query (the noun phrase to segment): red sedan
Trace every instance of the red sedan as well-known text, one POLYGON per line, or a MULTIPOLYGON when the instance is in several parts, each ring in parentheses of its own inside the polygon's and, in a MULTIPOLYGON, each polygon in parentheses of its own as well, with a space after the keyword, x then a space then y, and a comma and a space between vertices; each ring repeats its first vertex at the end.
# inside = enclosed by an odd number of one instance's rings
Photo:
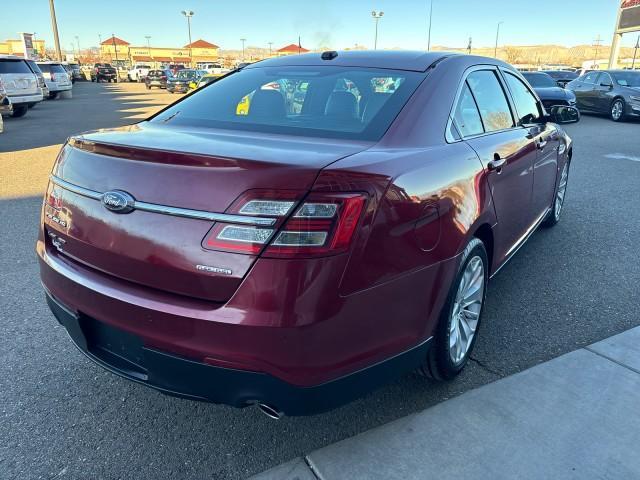
POLYGON ((269 416, 310 414, 334 408, 414 368, 438 379, 453 379, 465 366, 477 336, 488 281, 540 225, 552 226, 560 219, 572 155, 572 141, 558 124, 577 121, 577 111, 571 106, 554 107, 547 115, 534 91, 513 67, 494 59, 456 54, 388 51, 384 52, 332 52, 284 57, 255 63, 221 78, 136 125, 81 134, 71 138, 61 151, 51 173, 37 246, 42 280, 51 309, 81 351, 108 370, 170 394, 242 407, 256 403, 269 416))

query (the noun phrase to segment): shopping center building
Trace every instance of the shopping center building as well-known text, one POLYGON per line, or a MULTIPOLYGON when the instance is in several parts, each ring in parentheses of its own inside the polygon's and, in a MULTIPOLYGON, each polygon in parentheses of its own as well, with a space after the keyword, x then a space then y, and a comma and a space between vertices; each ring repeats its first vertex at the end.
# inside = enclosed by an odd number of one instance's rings
POLYGON ((129 42, 114 36, 102 42, 100 48, 100 56, 103 61, 107 61, 112 63, 119 62, 136 63, 169 64, 181 63, 190 65, 202 62, 216 62, 219 58, 219 51, 220 47, 201 39, 195 41, 183 47, 173 48, 142 46, 131 46, 129 42))

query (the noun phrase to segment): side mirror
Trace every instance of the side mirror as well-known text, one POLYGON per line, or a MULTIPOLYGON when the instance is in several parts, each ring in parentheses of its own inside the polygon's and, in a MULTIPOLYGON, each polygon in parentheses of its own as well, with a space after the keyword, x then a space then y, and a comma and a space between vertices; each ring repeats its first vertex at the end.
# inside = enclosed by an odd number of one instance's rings
POLYGON ((578 109, 574 107, 570 106, 562 105, 556 105, 551 107, 548 118, 552 122, 559 124, 564 124, 575 123, 579 122, 580 118, 580 113, 578 109))

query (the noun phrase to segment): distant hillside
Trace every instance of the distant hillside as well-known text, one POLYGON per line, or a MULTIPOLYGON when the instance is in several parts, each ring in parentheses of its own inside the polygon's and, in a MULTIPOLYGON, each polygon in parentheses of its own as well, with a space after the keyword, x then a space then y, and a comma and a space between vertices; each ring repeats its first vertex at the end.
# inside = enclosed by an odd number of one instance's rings
MULTIPOLYGON (((556 45, 536 45, 532 46, 502 46, 498 48, 498 57, 501 59, 513 64, 563 64, 568 65, 581 66, 583 62, 596 59, 596 54, 598 59, 608 59, 610 54, 610 46, 600 46, 596 51, 596 47, 589 45, 580 45, 572 47, 567 47, 556 45)), ((477 55, 490 56, 494 55, 494 47, 483 47, 481 48, 473 48, 471 53, 477 55)), ((620 58, 633 58, 633 48, 623 47, 620 52, 620 58)), ((465 48, 456 48, 441 46, 434 46, 433 50, 455 51, 466 52, 465 48)))

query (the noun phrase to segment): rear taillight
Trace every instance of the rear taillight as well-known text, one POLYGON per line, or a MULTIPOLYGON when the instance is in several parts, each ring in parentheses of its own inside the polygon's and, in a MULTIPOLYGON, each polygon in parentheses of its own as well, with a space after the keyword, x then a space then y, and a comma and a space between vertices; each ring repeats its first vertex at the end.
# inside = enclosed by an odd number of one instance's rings
POLYGON ((284 258, 333 255, 346 251, 350 245, 367 199, 366 195, 358 193, 330 193, 326 194, 312 193, 301 204, 299 194, 288 192, 270 192, 266 195, 253 192, 234 203, 229 213, 257 217, 270 217, 275 220, 272 227, 219 223, 214 225, 203 242, 203 248, 254 254, 258 254, 264 250, 264 256, 284 258))
POLYGON ((57 81, 56 76, 56 74, 52 72, 50 75, 50 77, 52 82, 56 82, 57 81))

